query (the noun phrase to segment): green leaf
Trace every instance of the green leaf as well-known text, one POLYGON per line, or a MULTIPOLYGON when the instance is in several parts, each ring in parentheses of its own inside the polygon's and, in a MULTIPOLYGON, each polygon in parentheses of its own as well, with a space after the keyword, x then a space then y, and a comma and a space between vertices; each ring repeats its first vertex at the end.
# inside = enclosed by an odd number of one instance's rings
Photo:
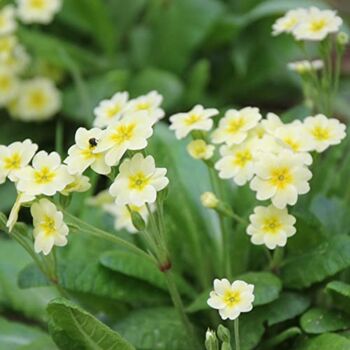
POLYGON ((297 327, 292 327, 271 338, 262 344, 261 349, 272 349, 276 347, 276 345, 278 345, 282 343, 291 338, 293 338, 301 334, 301 330, 297 327))
MULTIPOLYGON (((144 259, 140 256, 127 251, 117 249, 112 251, 108 251, 102 254, 100 261, 102 265, 112 270, 144 281, 164 290, 168 290, 167 284, 164 275, 154 263, 144 259)), ((180 292, 185 293, 190 296, 194 295, 193 289, 177 275, 175 276, 180 292)))
POLYGON ((277 277, 271 273, 265 272, 250 272, 239 276, 238 275, 237 279, 242 280, 255 286, 254 291, 255 298, 254 303, 255 306, 267 304, 277 299, 282 288, 282 284, 278 277, 277 277))
POLYGON ((52 299, 57 296, 57 292, 53 288, 29 289, 25 291, 21 290, 17 285, 17 275, 19 271, 31 261, 31 259, 24 250, 17 242, 3 239, 0 239, 0 254, 1 258, 0 269, 0 288, 2 296, 1 302, 3 302, 5 307, 16 312, 21 313, 28 318, 43 321, 46 319, 46 313, 45 309, 48 302, 52 299))
POLYGON ((337 331, 344 330, 350 327, 350 316, 344 314, 338 311, 326 310, 321 309, 317 308, 313 308, 301 316, 300 323, 301 327, 306 333, 313 334, 319 334, 327 332, 337 331))
POLYGON ((47 310, 49 315, 55 326, 60 327, 66 334, 83 348, 97 350, 101 349, 102 350, 108 349, 113 350, 135 350, 134 347, 121 337, 118 333, 113 331, 94 317, 71 302, 67 300, 60 298, 49 303, 47 310))
POLYGON ((303 345, 299 346, 293 350, 346 350, 350 349, 350 340, 346 339, 346 338, 339 335, 330 333, 325 334, 321 335, 306 341, 305 341, 303 345))
POLYGON ((332 281, 326 285, 326 289, 346 297, 349 298, 350 298, 350 284, 340 281, 332 281))
POLYGON ((56 349, 55 345, 54 345, 49 336, 40 329, 36 327, 22 324, 18 322, 8 321, 0 317, 0 349, 5 350, 39 350, 56 349), (42 344, 46 344, 46 348, 42 347, 42 344))
POLYGON ((319 282, 337 273, 350 266, 350 237, 342 235, 338 235, 333 237, 330 237, 328 241, 323 243, 317 247, 304 254, 292 258, 287 260, 281 269, 281 274, 284 284, 288 287, 299 289, 310 286, 314 283, 319 282))
POLYGON ((265 307, 267 318, 267 322, 269 326, 272 326, 279 323, 292 319, 297 316, 301 314, 308 308, 310 304, 310 300, 305 296, 300 294, 288 292, 283 292, 278 299, 267 305, 265 307))
POLYGON ((138 350, 183 350, 188 348, 188 340, 186 334, 175 310, 168 308, 154 308, 134 311, 130 313, 130 315, 120 322, 116 324, 114 328, 118 330, 120 334, 133 344, 138 350))
POLYGON ((183 92, 183 85, 181 81, 177 76, 172 73, 167 71, 154 68, 147 68, 138 74, 137 74, 133 80, 132 80, 129 88, 133 95, 136 96, 147 93, 152 90, 156 90, 157 91, 164 96, 164 101, 163 105, 165 109, 173 108, 179 101, 182 96, 183 92))

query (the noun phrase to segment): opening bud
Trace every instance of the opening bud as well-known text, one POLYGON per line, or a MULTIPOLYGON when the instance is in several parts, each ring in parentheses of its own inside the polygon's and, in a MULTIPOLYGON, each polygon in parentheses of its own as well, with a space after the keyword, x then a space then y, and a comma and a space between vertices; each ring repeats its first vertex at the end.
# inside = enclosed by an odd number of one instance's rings
POLYGON ((219 200, 214 193, 210 192, 204 192, 201 196, 201 202, 204 207, 213 209, 217 208, 219 204, 219 200))

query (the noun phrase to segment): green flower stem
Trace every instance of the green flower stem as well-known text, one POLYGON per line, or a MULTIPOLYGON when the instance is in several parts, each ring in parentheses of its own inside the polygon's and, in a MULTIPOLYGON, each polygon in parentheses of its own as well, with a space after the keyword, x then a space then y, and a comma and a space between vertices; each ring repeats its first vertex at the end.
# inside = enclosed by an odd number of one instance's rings
POLYGON ((187 316, 179 293, 176 285, 172 271, 170 269, 164 272, 164 273, 171 298, 181 320, 187 333, 190 338, 192 345, 191 349, 202 349, 197 339, 194 329, 187 316))
POLYGON ((92 225, 87 223, 66 211, 67 210, 62 210, 66 219, 66 223, 79 227, 82 231, 92 235, 98 238, 103 239, 124 247, 137 254, 154 263, 156 263, 153 257, 146 252, 139 248, 133 244, 117 236, 111 234, 92 225))
POLYGON ((240 344, 239 327, 239 318, 236 318, 234 321, 234 328, 235 344, 235 348, 236 350, 240 350, 240 344))
POLYGON ((270 269, 273 270, 277 270, 280 266, 283 260, 284 253, 283 248, 279 247, 277 247, 274 251, 272 259, 270 266, 270 269))

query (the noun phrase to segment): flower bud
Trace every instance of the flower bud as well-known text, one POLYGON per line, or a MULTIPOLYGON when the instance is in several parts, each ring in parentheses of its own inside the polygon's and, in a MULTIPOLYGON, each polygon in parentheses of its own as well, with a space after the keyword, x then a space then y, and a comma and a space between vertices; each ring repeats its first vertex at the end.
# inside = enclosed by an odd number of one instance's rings
POLYGON ((216 197, 214 193, 210 192, 204 192, 201 196, 201 201, 203 206, 207 208, 215 209, 218 205, 219 203, 219 199, 216 197))
POLYGON ((336 39, 338 44, 342 46, 346 46, 349 42, 349 37, 347 33, 343 32, 339 32, 337 35, 336 39))
POLYGON ((217 332, 219 339, 223 342, 231 343, 230 342, 230 332, 227 328, 220 324, 218 327, 217 332))
POLYGON ((208 329, 206 333, 205 345, 206 349, 207 350, 219 350, 219 345, 218 340, 214 331, 209 329, 208 329))
POLYGON ((210 159, 213 155, 215 147, 212 145, 208 145, 205 141, 201 139, 197 139, 190 142, 187 147, 187 150, 189 154, 192 158, 202 160, 206 160, 210 159))
POLYGON ((221 350, 232 350, 232 348, 230 344, 231 343, 225 342, 223 344, 222 342, 221 350))
POLYGON ((137 211, 133 211, 129 208, 128 208, 130 212, 132 223, 135 228, 139 231, 143 231, 146 227, 146 224, 141 215, 137 211))

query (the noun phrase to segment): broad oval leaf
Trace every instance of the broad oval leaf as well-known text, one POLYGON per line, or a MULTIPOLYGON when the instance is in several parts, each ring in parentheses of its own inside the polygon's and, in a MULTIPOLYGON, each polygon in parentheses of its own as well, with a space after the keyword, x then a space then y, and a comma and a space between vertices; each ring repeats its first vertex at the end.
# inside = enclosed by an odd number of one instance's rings
POLYGON ((93 316, 71 302, 63 298, 59 298, 50 302, 47 309, 50 318, 53 322, 55 326, 60 328, 72 339, 84 349, 103 350, 135 350, 135 348, 124 339, 116 332, 112 330, 98 320, 93 316))
POLYGON ((306 341, 302 345, 297 347, 295 350, 346 350, 350 349, 350 340, 346 338, 336 334, 330 333, 325 334, 321 335, 306 341))
POLYGON ((319 334, 327 332, 344 330, 350 328, 350 316, 344 314, 339 311, 328 310, 324 310, 319 308, 314 308, 304 313, 300 320, 300 324, 302 328, 306 333, 313 334, 319 334))
POLYGON ((309 286, 314 283, 319 282, 337 273, 350 266, 350 237, 343 235, 338 235, 331 238, 317 247, 304 254, 292 258, 286 261, 281 270, 282 280, 286 286, 297 289, 301 289, 309 286))

